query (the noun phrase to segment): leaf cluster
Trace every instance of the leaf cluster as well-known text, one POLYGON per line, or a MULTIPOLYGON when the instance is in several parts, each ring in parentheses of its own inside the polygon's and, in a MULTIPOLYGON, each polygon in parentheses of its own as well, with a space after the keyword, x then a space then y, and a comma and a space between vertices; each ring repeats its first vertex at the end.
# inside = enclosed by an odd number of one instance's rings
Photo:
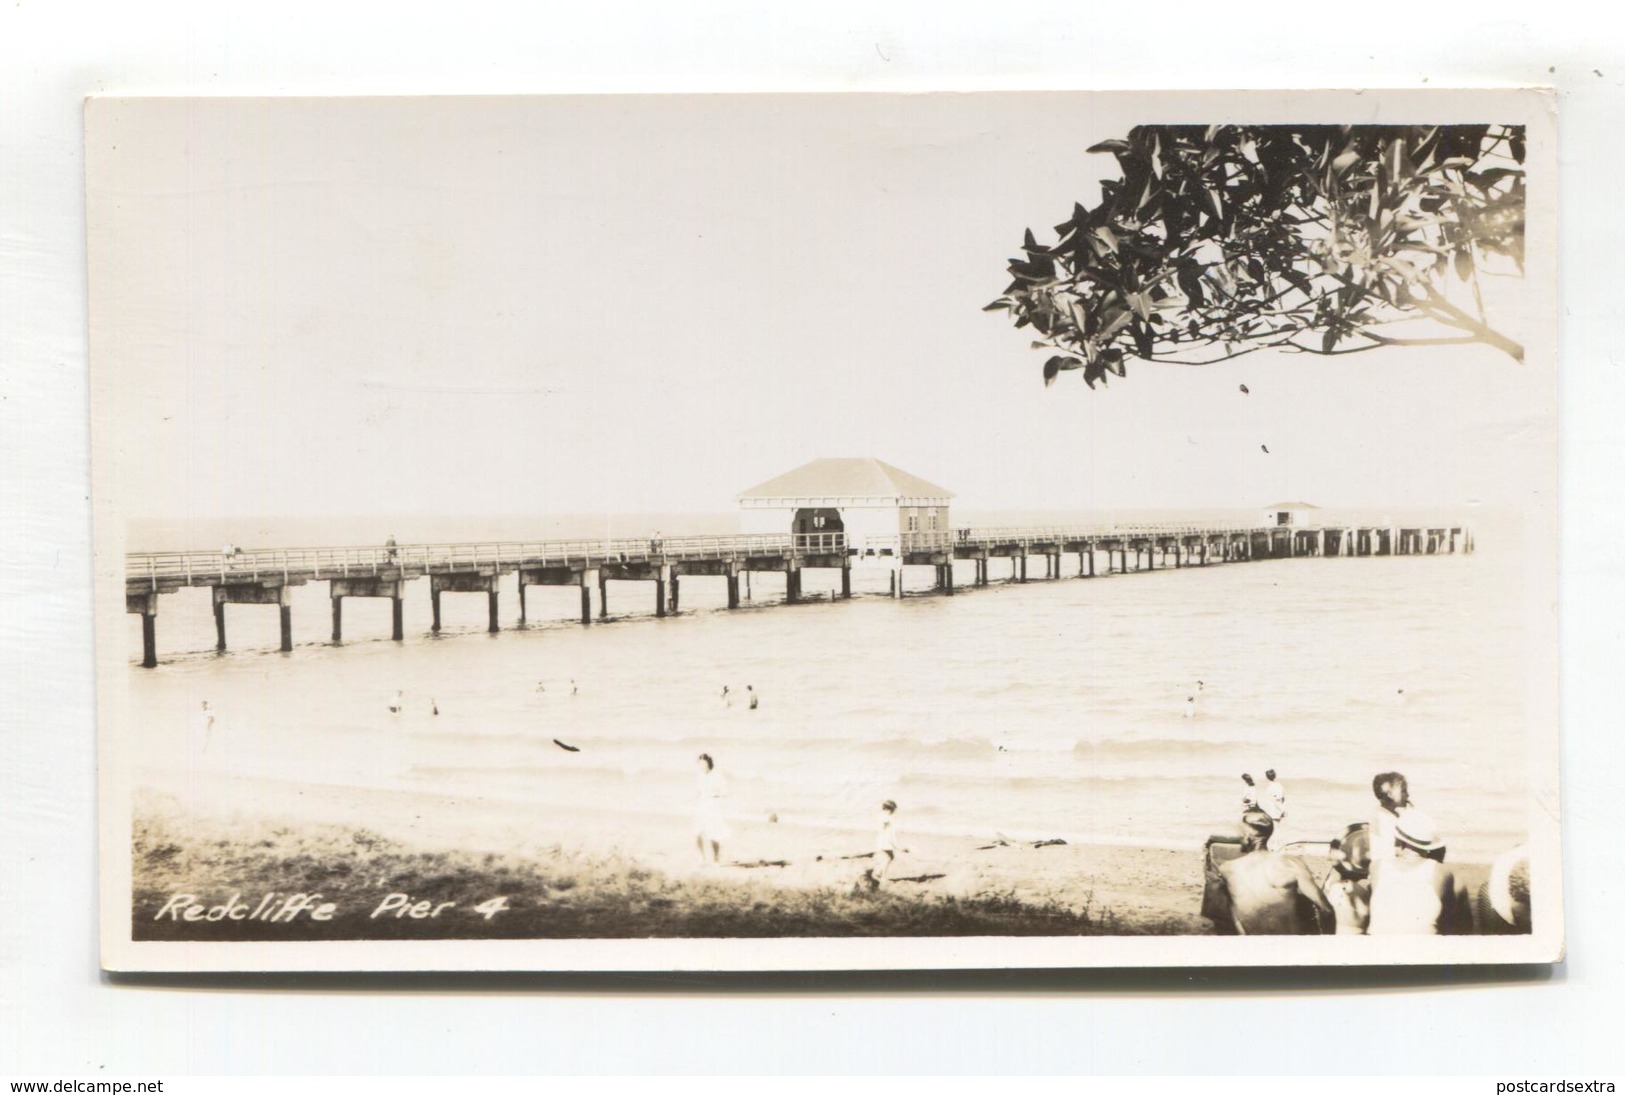
POLYGON ((1046 245, 1027 229, 1020 256, 1009 260, 1010 286, 986 310, 1005 312, 1040 336, 1033 348, 1059 350, 1043 366, 1046 384, 1063 371, 1081 369, 1088 386, 1125 374, 1128 358, 1202 365, 1265 348, 1326 355, 1395 344, 1484 342, 1521 359, 1522 348, 1487 324, 1477 280, 1485 263, 1522 271, 1525 194, 1523 127, 1486 125, 1435 126, 1142 126, 1088 150, 1115 156, 1122 177, 1102 181, 1097 205, 1077 204, 1046 245), (1381 325, 1423 316, 1452 329, 1444 338, 1410 339, 1383 334, 1381 325), (1447 279, 1470 286, 1478 314, 1451 302, 1447 279))

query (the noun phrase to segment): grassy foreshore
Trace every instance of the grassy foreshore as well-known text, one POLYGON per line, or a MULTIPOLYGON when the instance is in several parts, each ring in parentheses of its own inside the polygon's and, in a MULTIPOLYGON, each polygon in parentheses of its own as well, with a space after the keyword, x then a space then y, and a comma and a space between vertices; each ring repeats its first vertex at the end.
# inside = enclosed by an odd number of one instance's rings
POLYGON ((525 857, 407 849, 364 829, 310 823, 294 829, 256 822, 211 823, 207 829, 160 814, 140 817, 135 825, 133 930, 136 940, 283 940, 844 936, 1094 935, 1123 933, 1124 925, 1108 910, 1019 898, 1010 893, 940 894, 903 880, 872 888, 860 879, 844 886, 787 887, 728 868, 722 877, 675 877, 614 854, 573 853, 559 848, 525 857))

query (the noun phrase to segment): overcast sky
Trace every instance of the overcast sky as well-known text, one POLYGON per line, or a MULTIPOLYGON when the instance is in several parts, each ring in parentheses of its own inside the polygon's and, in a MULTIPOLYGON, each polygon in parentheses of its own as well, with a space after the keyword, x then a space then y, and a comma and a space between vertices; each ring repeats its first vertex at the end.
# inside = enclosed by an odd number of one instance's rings
MULTIPOLYGON (((1521 366, 1490 348, 1395 349, 1333 359, 1260 355, 1201 369, 1130 364, 1127 379, 1092 393, 1071 373, 1046 391, 1028 333, 981 309, 1007 284, 1004 265, 1029 225, 1045 236, 1116 164, 1083 149, 1148 118, 1145 101, 1125 96, 937 96, 101 101, 88 113, 93 367, 118 400, 95 430, 117 442, 118 470, 97 480, 134 517, 729 510, 736 492, 815 457, 874 455, 954 490, 963 509, 1254 507, 1291 497, 1338 507, 1525 502, 1555 468, 1554 380, 1546 353, 1521 366)), ((1517 291, 1501 293, 1499 325, 1531 337, 1517 291)))

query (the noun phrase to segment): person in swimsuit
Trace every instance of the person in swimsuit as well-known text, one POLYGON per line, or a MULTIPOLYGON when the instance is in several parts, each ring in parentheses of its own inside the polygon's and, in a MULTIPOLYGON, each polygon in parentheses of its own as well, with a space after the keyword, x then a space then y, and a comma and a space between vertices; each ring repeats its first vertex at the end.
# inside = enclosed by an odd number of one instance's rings
POLYGON ((1452 871, 1435 857, 1444 850, 1432 819, 1414 807, 1405 807, 1397 816, 1394 828, 1394 850, 1391 858, 1374 860, 1371 866, 1371 895, 1367 935, 1443 935, 1455 914, 1455 881, 1452 871))
POLYGON ((192 722, 190 728, 190 749, 193 754, 200 754, 206 752, 210 743, 215 717, 209 706, 209 701, 205 699, 201 701, 201 709, 192 722))
POLYGON ((1265 771, 1266 782, 1262 788, 1258 806, 1270 817, 1274 827, 1269 842, 1269 847, 1276 850, 1283 849, 1288 842, 1283 835, 1283 824, 1286 813, 1285 806, 1285 793, 1283 785, 1277 781, 1274 768, 1265 771))
POLYGON ((1384 772, 1374 776, 1372 786, 1379 808, 1370 821, 1370 857, 1373 861, 1393 858, 1395 847, 1394 831, 1399 812, 1411 806, 1406 778, 1398 772, 1384 772))
POLYGON ((1318 934, 1322 926, 1317 912, 1330 924, 1335 918, 1334 910, 1302 858, 1264 849, 1273 828, 1267 816, 1255 809, 1244 816, 1245 833, 1240 856, 1218 866, 1237 935, 1295 935, 1318 934))

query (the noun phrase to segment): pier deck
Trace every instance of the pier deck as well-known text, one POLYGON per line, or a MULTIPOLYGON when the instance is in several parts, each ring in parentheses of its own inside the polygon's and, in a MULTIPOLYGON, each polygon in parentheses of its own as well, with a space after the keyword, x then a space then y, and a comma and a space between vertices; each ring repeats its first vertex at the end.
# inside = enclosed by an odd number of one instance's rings
POLYGON ((729 608, 739 607, 739 576, 762 571, 784 572, 788 601, 800 599, 802 569, 839 569, 842 597, 851 597, 850 569, 879 562, 892 567, 891 595, 902 596, 901 567, 932 566, 937 574, 932 591, 954 593, 954 561, 975 561, 975 585, 988 585, 988 560, 1011 559, 1011 581, 1027 582, 1029 558, 1044 558, 1044 578, 1060 578, 1063 556, 1077 555, 1076 577, 1095 578, 1100 557, 1106 573, 1303 556, 1355 556, 1471 552, 1472 531, 1464 526, 1212 527, 1174 526, 962 529, 865 538, 860 548, 838 533, 331 547, 128 554, 126 558, 126 612, 143 616, 143 666, 156 666, 156 618, 160 597, 189 587, 211 589, 219 650, 226 650, 226 604, 278 605, 281 618, 281 649, 292 650, 289 588, 317 581, 329 582, 334 642, 342 641, 343 599, 356 596, 390 598, 393 609, 393 639, 403 640, 402 601, 407 583, 428 578, 435 630, 439 630, 442 592, 484 592, 489 603, 489 631, 498 631, 498 582, 517 572, 522 623, 528 586, 578 586, 583 625, 593 621, 592 585, 598 585, 598 618, 608 616, 608 581, 653 581, 655 615, 679 611, 680 579, 686 575, 726 578, 729 608))

